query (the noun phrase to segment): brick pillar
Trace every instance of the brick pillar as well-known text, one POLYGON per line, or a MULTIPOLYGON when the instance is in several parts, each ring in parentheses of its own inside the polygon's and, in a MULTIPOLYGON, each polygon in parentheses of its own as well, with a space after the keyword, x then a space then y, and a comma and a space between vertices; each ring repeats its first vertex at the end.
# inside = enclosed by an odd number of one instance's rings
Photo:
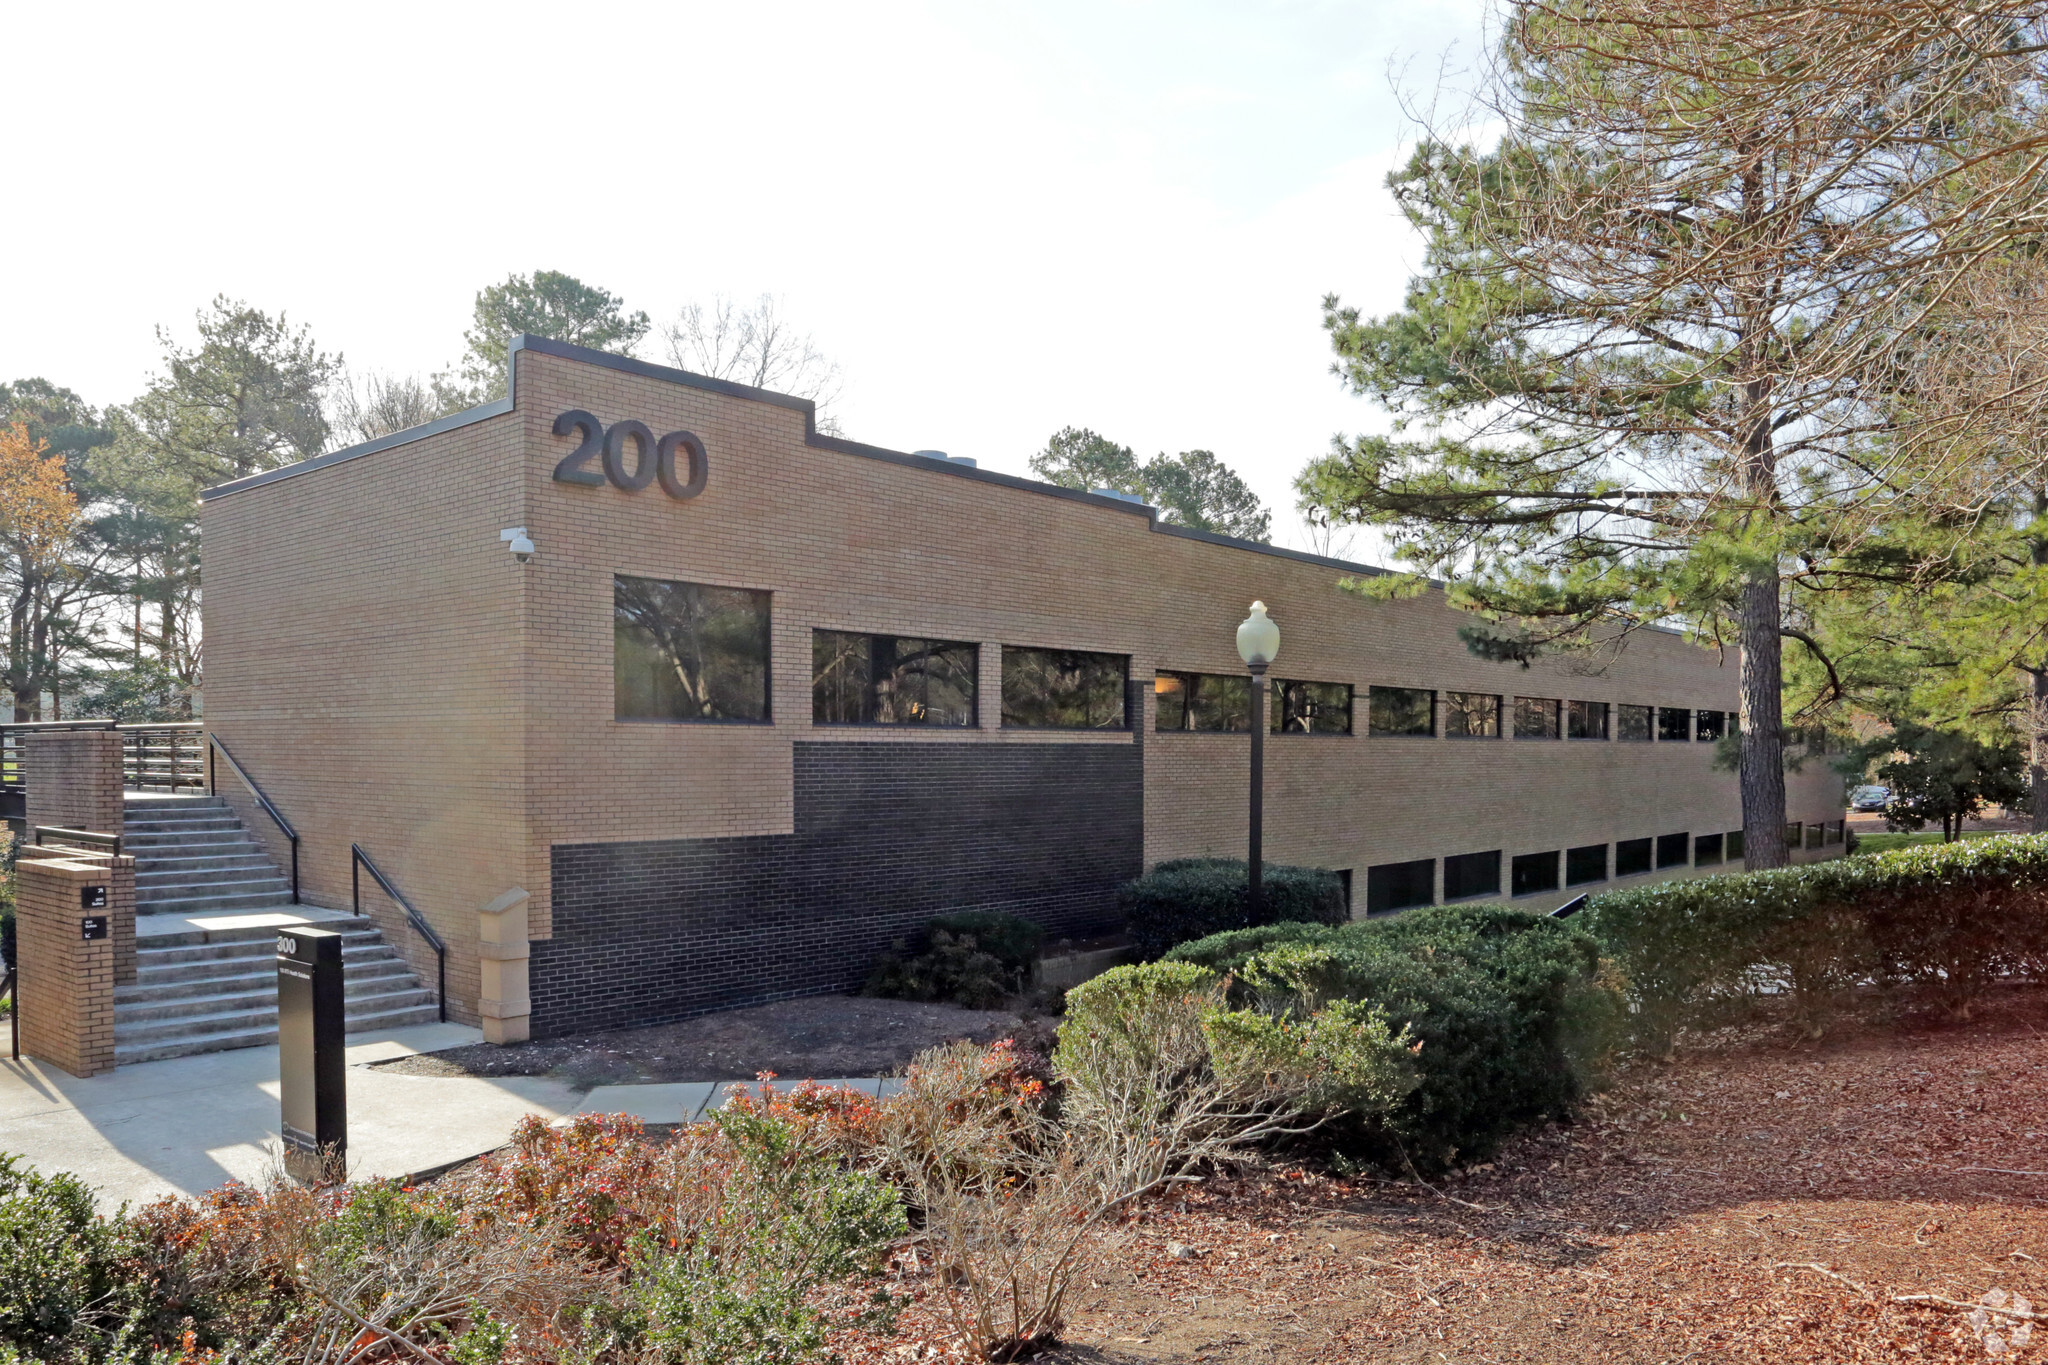
POLYGON ((116 834, 122 831, 123 813, 122 753, 119 733, 110 728, 97 730, 30 732, 24 734, 24 780, 27 822, 31 829, 37 825, 77 828, 116 834))
POLYGON ((16 872, 20 1031, 24 1051, 83 1078, 114 1069, 114 999, 116 941, 113 935, 87 940, 82 925, 86 916, 115 916, 118 864, 125 864, 132 958, 132 860, 41 858, 22 858, 16 872), (92 886, 110 887, 106 909, 82 907, 81 891, 92 886))
POLYGON ((478 1013, 486 1041, 497 1044, 525 1042, 530 1036, 528 909, 530 898, 525 890, 514 887, 482 908, 479 913, 479 950, 481 985, 478 1013))
POLYGON ((20 847, 18 859, 22 862, 39 859, 88 865, 99 868, 103 875, 90 885, 105 885, 108 889, 108 904, 104 911, 79 910, 81 914, 105 913, 110 919, 115 984, 133 984, 138 977, 135 860, 132 856, 115 857, 95 850, 52 845, 40 848, 31 844, 20 847))

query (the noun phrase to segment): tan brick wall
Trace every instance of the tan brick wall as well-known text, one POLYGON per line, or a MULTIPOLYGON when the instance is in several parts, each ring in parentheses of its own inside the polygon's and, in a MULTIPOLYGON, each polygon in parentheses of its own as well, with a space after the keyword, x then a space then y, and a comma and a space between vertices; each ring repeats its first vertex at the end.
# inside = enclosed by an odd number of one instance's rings
POLYGON ((81 936, 81 917, 102 912, 82 910, 79 901, 82 887, 107 883, 112 875, 125 872, 131 956, 133 939, 132 860, 124 857, 110 870, 105 860, 69 860, 31 857, 17 863, 16 889, 21 1043, 24 1052, 85 1078, 114 1067, 113 999, 116 945, 112 937, 87 942, 81 936))
POLYGON ((120 735, 109 728, 104 730, 25 732, 24 777, 27 822, 30 826, 51 825, 118 834, 122 831, 123 804, 120 735))
MULTIPOLYGON (((1352 683, 1358 690, 1358 736, 1276 736, 1268 746, 1267 856, 1359 870, 1376 863, 1501 847, 1514 854, 1682 830, 1704 833, 1740 828, 1734 777, 1711 770, 1712 745, 1378 739, 1364 736, 1364 690, 1374 683, 1729 710, 1737 704, 1735 662, 1660 633, 1636 633, 1613 655, 1520 670, 1471 657, 1442 595, 1378 604, 1340 591, 1332 567, 1156 533, 1143 516, 1021 488, 809 446, 799 410, 523 350, 513 414, 206 503, 209 720, 305 832, 312 898, 346 901, 347 837, 361 839, 455 946, 450 993, 462 1013, 478 999, 476 909, 517 884, 528 890, 531 935, 550 936, 549 846, 569 842, 788 833, 792 826, 792 743, 806 738, 957 741, 961 731, 815 730, 810 723, 810 630, 821 626, 975 641, 982 646, 981 741, 1006 744, 1133 743, 1131 734, 1075 735, 1000 729, 1000 646, 1046 645, 1129 654, 1138 679, 1162 669, 1238 672, 1233 631, 1254 597, 1266 601, 1285 635, 1274 677, 1352 683), (773 595, 771 722, 760 726, 618 723, 612 715, 612 580, 615 572, 770 590, 773 595), (550 432, 555 415, 570 408, 700 434, 711 453, 710 485, 695 500, 555 483, 551 472, 573 443, 550 432), (523 569, 496 539, 507 525, 526 525, 539 551, 523 569)), ((1146 858, 1244 851, 1245 737, 1146 733, 1146 858)))

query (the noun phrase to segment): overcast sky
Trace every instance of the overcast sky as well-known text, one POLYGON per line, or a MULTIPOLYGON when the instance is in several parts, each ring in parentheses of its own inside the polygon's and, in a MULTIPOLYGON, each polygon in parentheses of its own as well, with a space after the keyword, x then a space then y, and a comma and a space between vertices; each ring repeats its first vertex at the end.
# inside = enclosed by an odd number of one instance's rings
POLYGON ((1300 544, 1290 480, 1335 434, 1382 424, 1330 376, 1318 300, 1329 290, 1376 312, 1395 305, 1417 253, 1380 184, 1411 136, 1394 85, 1428 86, 1447 52, 1469 63, 1482 34, 1480 0, 1358 0, 1354 3, 1024 3, 1011 6, 414 4, 18 6, 7 20, 14 205, 0 222, 7 325, 0 328, 0 380, 41 374, 101 405, 130 399, 157 363, 156 326, 190 338, 193 310, 220 292, 303 322, 355 369, 427 373, 455 358, 476 289, 513 271, 560 269, 621 294, 662 323, 687 299, 772 292, 846 372, 840 422, 849 437, 895 448, 940 448, 1015 473, 1059 426, 1090 426, 1145 453, 1209 447, 1248 478, 1275 512, 1276 540, 1300 544))

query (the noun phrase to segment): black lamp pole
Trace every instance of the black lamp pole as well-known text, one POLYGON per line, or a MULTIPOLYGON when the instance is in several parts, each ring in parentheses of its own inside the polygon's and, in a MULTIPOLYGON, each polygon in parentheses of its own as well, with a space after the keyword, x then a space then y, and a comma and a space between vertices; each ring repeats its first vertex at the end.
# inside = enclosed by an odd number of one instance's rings
POLYGON ((1268 723, 1265 676, 1268 665, 1262 661, 1248 664, 1251 675, 1251 745, 1249 803, 1248 888, 1246 903, 1246 927, 1261 924, 1263 913, 1263 839, 1263 760, 1264 738, 1268 723))

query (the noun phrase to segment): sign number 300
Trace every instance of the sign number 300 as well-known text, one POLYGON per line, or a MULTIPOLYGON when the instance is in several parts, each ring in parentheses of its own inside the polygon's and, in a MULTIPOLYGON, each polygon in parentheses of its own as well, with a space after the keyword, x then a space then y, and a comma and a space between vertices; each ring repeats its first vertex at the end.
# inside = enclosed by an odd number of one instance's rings
POLYGON ((553 481, 595 486, 608 482, 626 492, 636 492, 658 480, 665 492, 676 499, 692 499, 704 491, 708 478, 708 455, 702 439, 688 431, 675 431, 656 438, 646 423, 628 418, 605 428, 593 415, 580 409, 561 412, 552 425, 557 437, 580 432, 581 442, 554 467, 553 481), (603 473, 588 467, 592 459, 600 459, 603 473))

